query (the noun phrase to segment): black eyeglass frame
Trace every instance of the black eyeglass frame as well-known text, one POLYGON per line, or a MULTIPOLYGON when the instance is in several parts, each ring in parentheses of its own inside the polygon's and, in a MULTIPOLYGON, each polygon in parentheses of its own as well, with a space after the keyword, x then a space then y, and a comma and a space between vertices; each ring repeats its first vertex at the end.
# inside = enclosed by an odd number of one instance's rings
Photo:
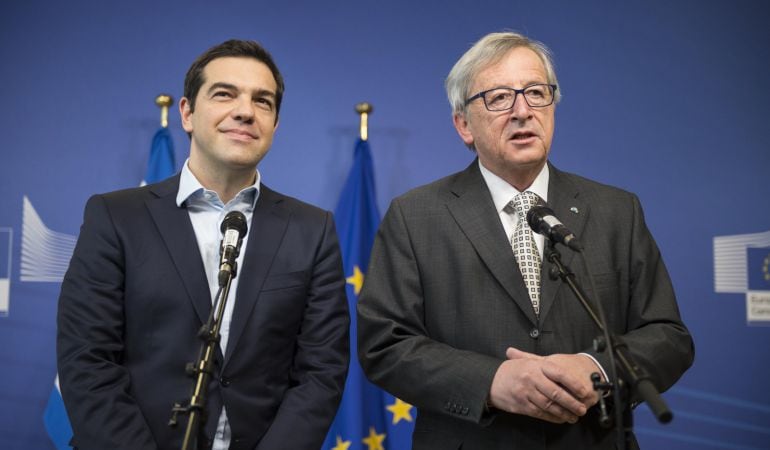
POLYGON ((485 108, 491 112, 496 112, 509 110, 513 108, 520 93, 529 107, 534 108, 540 108, 549 106, 553 104, 555 100, 558 87, 557 85, 545 83, 536 83, 520 89, 518 89, 507 87, 497 87, 480 92, 472 96, 465 100, 464 106, 467 106, 469 103, 478 98, 482 98, 485 108), (511 107, 505 109, 493 110, 489 108, 485 95, 488 93, 500 89, 505 89, 514 92, 514 98, 511 107), (548 104, 535 106, 531 105, 524 94, 525 91, 536 86, 549 86, 552 90, 551 100, 548 104))

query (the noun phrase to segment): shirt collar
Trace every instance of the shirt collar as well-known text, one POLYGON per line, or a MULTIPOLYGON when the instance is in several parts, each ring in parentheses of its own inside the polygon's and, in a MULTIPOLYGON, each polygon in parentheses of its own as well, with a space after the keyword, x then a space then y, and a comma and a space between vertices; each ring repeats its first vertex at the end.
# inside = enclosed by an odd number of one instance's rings
MULTIPOLYGON (((486 168, 479 159, 479 166, 482 176, 485 181, 490 192, 497 212, 503 211, 506 206, 520 191, 498 176, 486 168)), ((548 164, 545 164, 533 182, 526 190, 537 194, 546 203, 548 199, 549 168, 548 164)))
MULTIPOLYGON (((207 192, 214 193, 204 187, 189 169, 189 157, 183 165, 180 177, 179 187, 176 198, 176 204, 180 207, 192 197, 196 198, 203 195, 207 192)), ((255 207, 259 194, 261 180, 261 176, 259 170, 257 170, 254 184, 243 188, 230 202, 239 202, 248 203, 251 209, 255 207)))

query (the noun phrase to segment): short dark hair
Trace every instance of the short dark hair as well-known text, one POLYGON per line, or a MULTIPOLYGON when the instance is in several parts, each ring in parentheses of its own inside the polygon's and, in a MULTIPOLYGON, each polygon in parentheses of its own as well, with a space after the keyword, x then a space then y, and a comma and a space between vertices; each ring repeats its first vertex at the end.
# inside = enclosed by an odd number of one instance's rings
POLYGON ((215 59, 225 57, 249 57, 265 64, 270 70, 275 80, 277 87, 275 95, 276 107, 276 123, 277 121, 285 86, 283 78, 270 53, 255 41, 231 39, 209 49, 194 61, 186 73, 184 84, 184 95, 190 103, 190 111, 194 112, 196 97, 204 81, 203 70, 208 63, 215 59))

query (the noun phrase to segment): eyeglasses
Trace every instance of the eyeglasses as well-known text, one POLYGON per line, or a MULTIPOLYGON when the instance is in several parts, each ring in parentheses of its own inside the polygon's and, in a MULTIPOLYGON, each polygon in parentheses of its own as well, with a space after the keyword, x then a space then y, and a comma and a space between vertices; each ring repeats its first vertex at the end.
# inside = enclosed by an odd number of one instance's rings
POLYGON ((550 84, 533 84, 522 89, 518 89, 503 87, 495 88, 477 93, 469 98, 465 102, 466 107, 472 101, 478 98, 482 98, 486 108, 491 112, 504 111, 513 108, 518 94, 522 94, 527 104, 531 107, 536 108, 549 106, 553 103, 557 86, 550 84))

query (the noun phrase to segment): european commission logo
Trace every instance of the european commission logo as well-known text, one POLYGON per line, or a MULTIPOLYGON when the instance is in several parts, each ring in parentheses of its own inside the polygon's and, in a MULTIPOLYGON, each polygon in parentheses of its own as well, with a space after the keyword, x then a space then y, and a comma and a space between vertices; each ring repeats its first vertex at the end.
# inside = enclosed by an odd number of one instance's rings
POLYGON ((11 228, 0 228, 0 317, 8 315, 10 304, 10 285, 12 261, 12 244, 13 234, 11 228))
MULTIPOLYGON (((77 237, 51 230, 45 225, 28 198, 24 196, 23 200, 22 223, 20 282, 61 282, 73 252, 77 237)), ((10 291, 12 267, 13 243, 13 229, 0 227, 0 317, 8 316, 10 312, 10 291)))
POLYGON ((747 322, 752 323, 770 323, 770 231, 762 233, 714 237, 714 246, 715 293, 744 293, 746 297, 746 306, 747 322))

